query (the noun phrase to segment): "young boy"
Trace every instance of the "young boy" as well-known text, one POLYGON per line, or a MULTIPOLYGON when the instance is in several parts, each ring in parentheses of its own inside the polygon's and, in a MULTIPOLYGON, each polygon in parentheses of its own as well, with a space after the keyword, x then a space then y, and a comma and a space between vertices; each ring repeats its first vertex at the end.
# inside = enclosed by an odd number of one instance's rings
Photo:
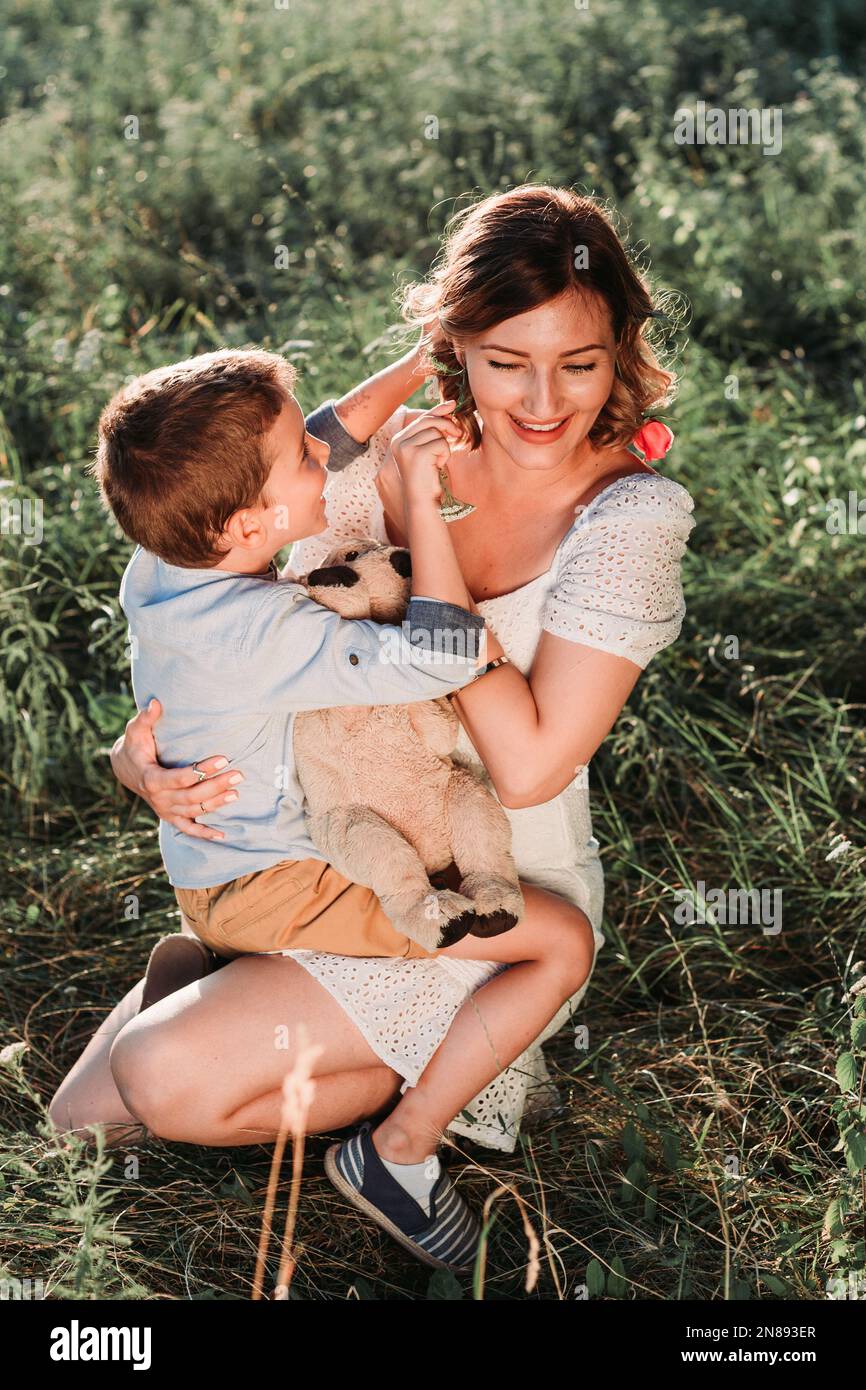
MULTIPOLYGON (((169 767, 189 763, 202 746, 217 746, 245 771, 244 796, 219 814, 222 840, 194 839, 161 820, 159 847, 184 916, 200 940, 223 956, 289 947, 319 949, 360 956, 424 956, 430 953, 395 930, 372 891, 344 878, 323 861, 307 834, 292 749, 293 715, 302 709, 398 703, 441 697, 474 679, 483 662, 484 620, 471 612, 449 534, 438 512, 443 442, 457 437, 446 403, 424 413, 411 425, 418 447, 406 451, 405 478, 414 578, 404 629, 342 618, 312 601, 301 584, 278 578, 273 556, 290 541, 325 530, 325 466, 343 467, 367 447, 351 435, 329 401, 306 420, 292 393, 295 369, 280 356, 257 350, 222 350, 148 372, 120 390, 102 412, 94 474, 122 530, 138 544, 122 580, 120 597, 129 625, 134 695, 140 710, 156 694, 166 712, 159 726, 160 760, 169 767), (436 651, 436 630, 465 633, 464 655, 436 651), (405 661, 382 660, 382 637, 402 642, 405 661), (427 650, 412 644, 423 633, 427 650), (311 424, 332 442, 313 436, 311 424)), ((359 388, 353 424, 371 435, 412 389, 406 373, 390 369, 359 388)), ((144 1006, 166 991, 151 979, 144 1006)))

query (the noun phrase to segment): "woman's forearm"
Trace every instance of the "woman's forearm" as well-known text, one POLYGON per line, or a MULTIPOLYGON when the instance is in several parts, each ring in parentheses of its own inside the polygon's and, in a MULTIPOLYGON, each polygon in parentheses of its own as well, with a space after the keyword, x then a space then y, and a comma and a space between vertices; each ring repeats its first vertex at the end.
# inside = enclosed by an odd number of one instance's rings
MULTIPOLYGON (((451 702, 487 770, 497 794, 505 806, 532 804, 525 801, 527 772, 540 763, 540 730, 539 713, 530 684, 511 664, 494 669, 452 695, 451 702)), ((501 649, 493 654, 488 647, 488 661, 501 653, 501 649)), ((549 794, 555 796, 558 787, 549 794)))
POLYGON ((452 703, 485 766, 503 805, 515 808, 537 805, 556 797, 590 761, 611 730, 642 671, 639 666, 616 655, 544 634, 537 650, 529 683, 509 664, 497 668, 452 695, 452 703))
MULTIPOLYGON (((451 696, 452 704, 485 766, 501 801, 506 805, 517 805, 520 795, 517 790, 518 772, 522 783, 527 767, 537 766, 540 717, 530 684, 513 665, 509 664, 493 670, 451 696)), ((486 630, 486 661, 491 661, 506 654, 500 642, 488 626, 486 630)), ((479 613, 476 602, 470 598, 470 612, 479 613)))

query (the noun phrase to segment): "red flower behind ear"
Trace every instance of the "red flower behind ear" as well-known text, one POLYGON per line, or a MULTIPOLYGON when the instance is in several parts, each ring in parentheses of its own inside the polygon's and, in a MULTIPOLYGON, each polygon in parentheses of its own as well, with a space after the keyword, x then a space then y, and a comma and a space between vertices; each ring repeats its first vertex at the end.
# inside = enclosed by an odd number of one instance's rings
POLYGON ((634 437, 633 443, 641 452, 648 463, 661 458, 668 452, 674 440, 674 436, 671 428, 659 420, 652 419, 646 422, 634 437))

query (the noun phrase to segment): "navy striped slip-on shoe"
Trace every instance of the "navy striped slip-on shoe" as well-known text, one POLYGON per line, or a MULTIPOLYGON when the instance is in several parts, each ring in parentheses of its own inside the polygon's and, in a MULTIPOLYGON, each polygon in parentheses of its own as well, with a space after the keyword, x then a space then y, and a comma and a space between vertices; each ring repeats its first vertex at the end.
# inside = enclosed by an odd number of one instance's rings
POLYGON ((432 1266, 465 1272, 473 1268, 480 1238, 480 1224, 457 1191, 444 1167, 431 1192, 431 1212, 430 1216, 384 1167, 372 1141, 369 1119, 345 1142, 332 1145, 325 1155, 325 1171, 333 1184, 357 1209, 368 1216, 417 1258, 432 1266))

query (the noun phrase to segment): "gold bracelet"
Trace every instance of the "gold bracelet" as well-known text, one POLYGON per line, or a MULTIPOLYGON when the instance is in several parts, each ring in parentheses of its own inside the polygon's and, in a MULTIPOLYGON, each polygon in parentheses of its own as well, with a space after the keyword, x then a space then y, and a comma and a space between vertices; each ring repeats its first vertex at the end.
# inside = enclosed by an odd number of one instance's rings
MULTIPOLYGON (((504 655, 487 663, 483 669, 477 672, 470 684, 485 674, 499 666, 506 664, 511 664, 509 658, 504 655)), ((450 702, 468 687, 464 686, 459 690, 450 692, 444 697, 450 702)))
POLYGON ((506 664, 511 664, 508 657, 503 655, 487 663, 484 668, 477 672, 474 679, 478 679, 497 667, 506 664))

